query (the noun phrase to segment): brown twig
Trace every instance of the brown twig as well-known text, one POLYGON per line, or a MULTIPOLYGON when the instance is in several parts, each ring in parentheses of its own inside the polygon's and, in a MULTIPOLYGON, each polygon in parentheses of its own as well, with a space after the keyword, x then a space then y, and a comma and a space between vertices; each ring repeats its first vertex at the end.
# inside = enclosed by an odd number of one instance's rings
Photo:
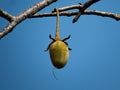
POLYGON ((96 10, 85 10, 83 14, 86 15, 98 15, 103 17, 107 17, 117 20, 117 21, 120 20, 120 14, 117 14, 109 12, 104 12, 96 10))
MULTIPOLYGON (((120 20, 120 14, 117 14, 109 12, 104 12, 96 10, 86 10, 81 14, 84 15, 96 15, 104 17, 107 17, 117 20, 117 21, 120 20)), ((35 18, 48 17, 52 17, 56 16, 56 13, 55 12, 52 12, 48 13, 36 14, 31 17, 28 18, 35 18)), ((60 12, 60 16, 69 16, 67 17, 76 15, 80 12, 76 11, 73 11, 75 12, 60 12)))
POLYGON ((83 4, 80 3, 79 13, 76 15, 72 22, 74 23, 77 22, 77 21, 81 15, 84 11, 85 10, 93 4, 101 0, 90 0, 85 3, 83 4))
POLYGON ((14 16, 13 16, 7 12, 1 9, 0 10, 0 16, 6 19, 10 22, 13 20, 14 16))

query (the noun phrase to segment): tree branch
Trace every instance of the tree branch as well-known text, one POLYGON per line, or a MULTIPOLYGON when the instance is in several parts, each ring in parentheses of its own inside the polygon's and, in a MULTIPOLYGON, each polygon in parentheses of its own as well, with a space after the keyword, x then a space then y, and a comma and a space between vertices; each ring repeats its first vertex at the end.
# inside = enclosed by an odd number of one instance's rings
POLYGON ((80 18, 81 15, 84 11, 85 10, 93 4, 101 0, 89 0, 89 1, 83 4, 80 3, 79 13, 76 15, 72 22, 74 23, 78 21, 77 20, 80 18))
POLYGON ((10 22, 13 20, 14 16, 13 16, 5 11, 1 9, 0 10, 0 16, 6 19, 10 22))
MULTIPOLYGON (((95 10, 86 10, 80 15, 96 15, 104 17, 107 17, 117 20, 117 21, 120 20, 120 14, 110 13, 112 12, 106 12, 95 10)), ((64 11, 76 9, 78 9, 82 6, 80 5, 70 5, 72 6, 68 6, 60 8, 59 7, 60 15, 61 16, 69 16, 67 17, 76 15, 80 12, 79 11, 69 12, 62 12, 64 11)), ((48 17, 52 17, 56 16, 56 12, 49 12, 49 13, 35 14, 32 16, 28 18, 35 18, 48 17)), ((87 4, 87 6, 86 9, 88 6, 87 4)))
MULTIPOLYGON (((117 21, 120 20, 120 14, 117 14, 109 12, 104 12, 96 10, 86 10, 81 14, 84 15, 99 15, 97 16, 107 17, 117 20, 117 21)), ((48 17, 52 17, 56 16, 56 13, 55 12, 52 12, 48 13, 36 14, 31 17, 28 18, 35 18, 48 17)), ((73 12, 60 12, 60 16, 69 16, 67 17, 76 15, 80 12, 79 11, 75 11, 73 12)), ((63 11, 63 10, 62 9, 62 11, 63 11)))
POLYGON ((86 15, 98 15, 103 17, 107 17, 117 20, 117 21, 120 20, 120 14, 117 14, 109 12, 105 12, 94 10, 85 10, 83 14, 86 15))
POLYGON ((15 17, 2 10, 0 10, 0 16, 1 16, 11 22, 0 32, 0 39, 6 35, 13 30, 14 27, 21 22, 27 18, 33 15, 42 9, 54 2, 58 0, 42 0, 42 1, 33 6, 27 10, 15 17))
MULTIPOLYGON (((22 13, 17 16, 13 16, 5 11, 4 12, 1 8, 0 11, 0 16, 4 18, 10 22, 0 33, 0 39, 6 35, 13 30, 14 27, 18 24, 24 20, 28 18, 33 18, 48 17, 56 16, 56 12, 53 11, 49 13, 35 14, 36 13, 47 6, 56 1, 58 0, 42 0, 42 1, 38 3, 22 13)), ((61 16, 75 16, 74 20, 73 18, 73 23, 77 21, 81 15, 96 15, 106 17, 112 18, 118 21, 119 19, 120 21, 120 14, 117 14, 109 12, 104 12, 96 10, 85 10, 93 4, 101 0, 90 0, 85 3, 83 4, 80 3, 79 5, 73 5, 60 8, 59 7, 60 15, 61 16), (65 12, 68 10, 73 10, 76 9, 80 11, 75 11, 65 12)))

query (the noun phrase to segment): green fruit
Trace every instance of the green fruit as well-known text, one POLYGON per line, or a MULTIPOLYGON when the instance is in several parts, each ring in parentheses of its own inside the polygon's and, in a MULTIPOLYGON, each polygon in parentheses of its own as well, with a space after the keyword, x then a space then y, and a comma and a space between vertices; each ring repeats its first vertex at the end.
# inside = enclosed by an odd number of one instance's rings
POLYGON ((65 44, 67 43, 62 42, 64 41, 58 40, 54 42, 49 46, 49 51, 51 60, 53 65, 57 68, 59 69, 64 67, 66 64, 68 60, 69 56, 69 49, 67 45, 65 44))

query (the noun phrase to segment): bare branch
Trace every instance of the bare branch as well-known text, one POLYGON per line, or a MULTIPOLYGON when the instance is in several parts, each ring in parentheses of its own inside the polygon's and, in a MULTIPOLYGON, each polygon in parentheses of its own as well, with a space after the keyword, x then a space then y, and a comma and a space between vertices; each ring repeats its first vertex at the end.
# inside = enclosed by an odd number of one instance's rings
POLYGON ((13 21, 7 25, 3 30, 4 31, 0 32, 0 39, 13 30, 13 29, 17 24, 17 23, 13 21))
MULTIPOLYGON (((42 0, 42 1, 38 3, 22 13, 17 16, 13 16, 5 11, 1 9, 0 10, 0 16, 6 19, 10 22, 0 33, 0 39, 6 35, 13 30, 14 27, 18 24, 24 20, 28 18, 34 18, 47 17, 51 17, 56 16, 56 12, 52 11, 53 12, 38 14, 34 14, 36 13, 45 7, 58 0, 42 0)), ((73 22, 76 22, 82 14, 83 15, 96 15, 100 16, 107 17, 117 20, 117 21, 120 20, 120 14, 117 14, 109 12, 104 12, 96 10, 85 10, 93 4, 101 0, 90 0, 85 3, 83 4, 80 3, 79 5, 73 5, 60 8, 59 7, 60 15, 61 16, 75 16, 75 19, 74 17, 73 22), (66 10, 73 10, 76 9, 79 11, 72 11, 66 12, 66 10)))
MULTIPOLYGON (((83 6, 79 5, 69 5, 71 6, 61 7, 63 8, 58 8, 59 10, 59 12, 70 10, 77 9, 79 9, 83 6)), ((52 12, 56 12, 54 9, 52 12)))
POLYGON ((0 39, 6 35, 13 30, 14 27, 21 22, 27 18, 33 15, 42 9, 54 2, 58 0, 42 0, 42 1, 33 6, 27 10, 15 17, 12 16, 4 11, 1 11, 1 16, 5 18, 10 21, 11 21, 12 17, 13 18, 15 19, 7 25, 0 33, 0 39), (5 17, 8 16, 9 18, 9 19, 5 17))
POLYGON ((68 6, 60 8, 59 7, 59 11, 64 11, 68 10, 77 9, 81 8, 81 5, 70 5, 72 6, 68 6))
POLYGON ((10 22, 13 20, 13 16, 5 11, 1 9, 0 10, 0 16, 6 19, 10 22))
POLYGON ((77 22, 77 21, 81 15, 84 11, 85 10, 93 4, 101 0, 90 0, 85 3, 83 4, 80 4, 81 8, 80 7, 79 12, 75 17, 72 22, 74 23, 77 22))
POLYGON ((117 20, 117 21, 120 20, 120 14, 117 14, 109 12, 105 12, 94 10, 86 10, 82 13, 85 15, 97 15, 105 17, 107 17, 117 20))
MULTIPOLYGON (((104 12, 96 10, 86 10, 81 14, 84 15, 96 15, 104 17, 107 17, 117 20, 117 21, 120 20, 120 14, 117 14, 109 12, 104 12)), ((52 12, 48 13, 36 14, 31 17, 28 18, 35 18, 48 17, 52 17, 56 16, 56 13, 55 12, 52 12)), ((76 11, 73 11, 75 12, 60 12, 60 16, 69 16, 67 17, 76 15, 80 12, 76 11)))
POLYGON ((93 4, 101 0, 89 0, 89 1, 84 4, 83 3, 83 8, 84 10, 91 6, 93 4))

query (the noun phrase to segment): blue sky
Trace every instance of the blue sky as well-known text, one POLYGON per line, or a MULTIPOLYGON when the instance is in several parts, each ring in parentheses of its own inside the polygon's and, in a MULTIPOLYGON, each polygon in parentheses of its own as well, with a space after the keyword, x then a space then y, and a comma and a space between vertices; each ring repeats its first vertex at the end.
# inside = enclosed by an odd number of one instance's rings
MULTIPOLYGON (((49 53, 44 51, 47 47, 51 41, 48 37, 51 33, 53 37, 55 33, 56 23, 56 18, 52 17, 32 19, 28 19, 24 21, 14 28, 14 30, 6 36, 0 40, 0 90, 69 90, 120 90, 120 21, 116 21, 112 19, 98 16, 89 15, 85 15, 80 18, 78 22, 74 24, 72 22, 73 17, 65 17, 67 16, 61 17, 60 23, 61 39, 71 34, 71 38, 68 40, 69 46, 73 49, 70 51, 70 55, 69 60, 66 66, 62 69, 57 69, 54 71, 58 79, 58 80, 55 79, 52 73, 53 66, 49 57, 49 53)), ((41 0, 26 0, 22 1, 16 0, 0 0, 0 8, 12 14, 13 15, 17 15, 23 11, 27 9, 41 0)), ((120 0, 113 1, 115 0, 102 0, 89 8, 91 10, 99 10, 112 12, 116 13, 120 13, 120 6, 119 8, 120 0)), ((61 0, 51 5, 40 12, 50 12, 53 8, 58 7, 62 7, 76 4, 79 2, 84 2, 88 0, 65 0, 65 2, 61 0)), ((0 30, 8 24, 6 20, 0 17, 0 30)))

